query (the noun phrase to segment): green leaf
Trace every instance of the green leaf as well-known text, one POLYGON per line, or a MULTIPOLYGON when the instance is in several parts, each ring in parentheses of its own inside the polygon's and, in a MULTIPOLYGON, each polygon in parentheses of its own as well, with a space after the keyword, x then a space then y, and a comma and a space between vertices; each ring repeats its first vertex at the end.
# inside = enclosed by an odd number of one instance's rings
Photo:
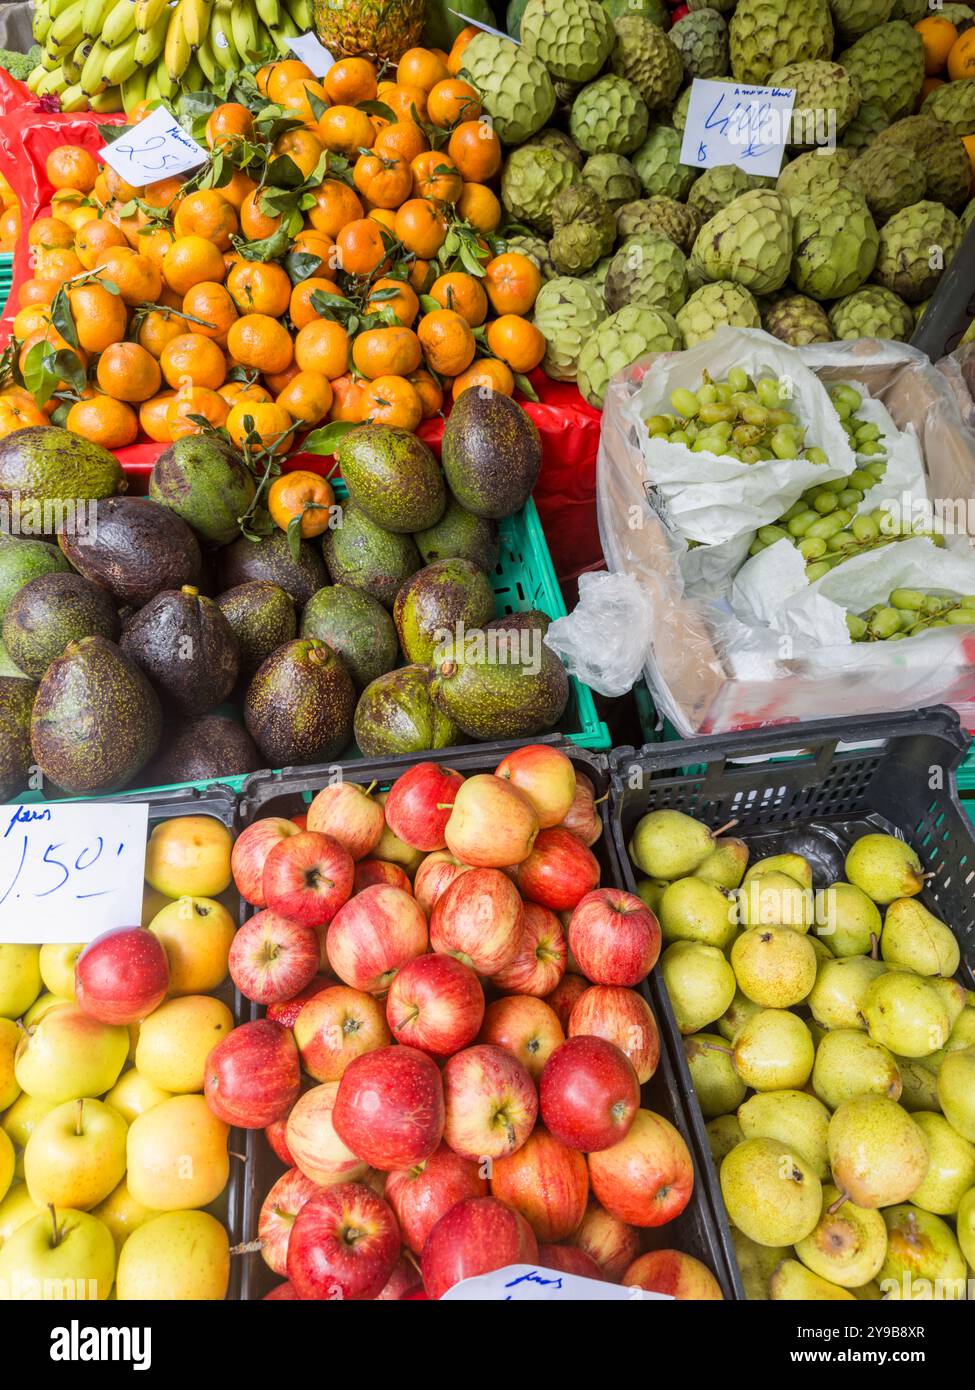
POLYGON ((25 388, 30 392, 39 406, 43 407, 52 397, 59 380, 53 369, 55 353, 48 342, 42 341, 35 344, 26 355, 23 366, 23 376, 25 388))
POLYGON ((315 274, 322 258, 314 254, 295 250, 287 252, 282 263, 293 285, 297 285, 315 274))
POLYGON ((426 294, 419 295, 420 306, 424 313, 437 312, 443 307, 437 300, 430 295, 426 294))
POLYGON ((127 128, 125 124, 117 125, 118 124, 108 125, 97 124, 96 128, 99 135, 107 144, 111 144, 123 134, 127 132, 127 128))
POLYGON ((296 565, 300 562, 301 530, 303 513, 299 513, 290 520, 287 529, 287 539, 288 547, 291 558, 296 565))
POLYGON ((391 123, 397 123, 398 118, 393 110, 386 104, 377 100, 370 100, 357 103, 357 109, 364 110, 367 114, 378 116, 386 120, 391 123))
POLYGON ((527 376, 521 373, 514 373, 514 380, 517 388, 529 401, 538 402, 539 398, 531 382, 527 376))
POLYGON ((284 224, 267 238, 246 242, 235 240, 235 247, 245 260, 267 262, 277 259, 286 253, 292 240, 288 224, 284 224))
POLYGON ((67 294, 62 286, 58 291, 52 304, 52 321, 56 329, 72 347, 79 348, 79 341, 77 331, 67 294))
MULTIPOLYGON (((267 183, 281 189, 295 190, 304 183, 305 177, 302 171, 295 161, 289 155, 285 154, 274 157, 268 165, 266 177, 267 183)), ((265 200, 262 196, 261 204, 263 209, 265 200)))
POLYGON ((316 122, 320 121, 328 107, 327 103, 322 100, 313 92, 306 89, 306 94, 310 108, 316 122))
POLYGON ((222 101, 215 92, 193 92, 181 92, 175 106, 175 113, 181 127, 196 140, 201 141, 205 140, 205 127, 210 115, 222 101))
POLYGON ((335 421, 310 433, 305 440, 302 446, 302 452, 321 455, 330 455, 334 454, 345 435, 357 427, 354 422, 344 421, 335 421))

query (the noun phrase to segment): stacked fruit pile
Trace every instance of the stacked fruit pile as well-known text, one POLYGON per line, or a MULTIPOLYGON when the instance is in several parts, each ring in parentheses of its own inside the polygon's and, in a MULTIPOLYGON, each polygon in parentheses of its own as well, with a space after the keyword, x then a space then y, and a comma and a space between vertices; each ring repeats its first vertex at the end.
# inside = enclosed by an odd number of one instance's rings
POLYGON ((123 927, 104 934, 88 945, 0 945, 0 1285, 3 1299, 72 1298, 164 1299, 223 1299, 231 1267, 227 1231, 217 1216, 229 1177, 228 1127, 204 1101, 204 1065, 216 1039, 232 1034, 233 1016, 222 998, 235 925, 227 906, 232 838, 226 827, 208 815, 175 818, 155 826, 148 843, 143 918, 149 929, 123 927))
POLYGON ((951 929, 918 900, 927 878, 913 849, 887 834, 861 835, 845 857, 845 879, 814 892, 812 864, 799 853, 776 854, 748 865, 749 849, 743 839, 715 837, 704 825, 678 811, 653 811, 636 823, 629 855, 643 875, 638 892, 658 915, 666 948, 659 965, 685 1044, 691 1075, 705 1116, 748 1297, 782 1299, 965 1297, 966 1262, 975 1259, 975 1015, 971 994, 955 979, 961 952, 951 929))
POLYGON ((15 250, 20 234, 20 213, 19 202, 16 195, 6 179, 0 174, 0 233, 0 253, 9 254, 15 250))

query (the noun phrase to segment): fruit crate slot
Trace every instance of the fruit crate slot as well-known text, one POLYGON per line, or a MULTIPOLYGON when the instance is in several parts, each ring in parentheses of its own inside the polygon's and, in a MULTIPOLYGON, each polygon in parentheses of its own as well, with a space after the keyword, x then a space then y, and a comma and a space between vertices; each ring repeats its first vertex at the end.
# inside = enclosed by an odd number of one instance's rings
MULTIPOLYGON (((734 833, 748 842, 751 860, 788 852, 803 854, 812 864, 816 889, 843 878, 845 855, 855 840, 868 833, 889 833, 911 844, 932 876, 919 900, 950 925, 961 946, 961 976, 969 990, 975 986, 975 804, 970 821, 956 792, 955 774, 969 742, 953 709, 935 707, 916 713, 812 721, 802 726, 803 743, 813 751, 799 762, 745 763, 730 760, 753 755, 770 759, 796 741, 795 725, 677 742, 664 742, 638 751, 623 747, 610 753, 612 832, 626 887, 633 891, 636 877, 626 847, 638 819, 648 812, 663 809, 683 810, 712 828, 737 819, 734 833), (840 750, 837 745, 865 742, 882 746, 840 750), (701 772, 685 772, 686 765, 702 768, 701 772)), ((655 1012, 672 1057, 678 1057, 685 1107, 694 1114, 704 1148, 698 1156, 713 1207, 725 1257, 738 1276, 729 1226, 700 1110, 684 1059, 683 1042, 662 982, 656 982, 655 1012)))
MULTIPOLYGON (((719 1281, 726 1298, 743 1297, 736 1266, 719 1234, 720 1226, 708 1179, 709 1159, 703 1122, 695 1102, 688 1104, 690 1080, 681 1046, 676 1051, 659 1017, 663 1001, 653 972, 639 988, 658 1022, 661 1052, 656 1074, 643 1086, 641 1104, 669 1119, 687 1142, 694 1166, 694 1195, 682 1214, 670 1223, 643 1233, 651 1248, 679 1248, 704 1262, 719 1281)), ((406 770, 429 757, 427 753, 391 758, 251 775, 238 804, 238 829, 266 816, 290 817, 306 810, 314 794, 342 772, 360 784, 375 780, 384 791, 406 770)), ((274 1181, 285 1172, 261 1131, 248 1131, 244 1184, 246 1191, 242 1241, 256 1239, 261 1204, 274 1181)), ((468 776, 493 771, 503 756, 526 742, 520 740, 457 750, 439 750, 452 767, 468 776)), ((612 837, 609 801, 599 803, 604 832, 591 848, 600 862, 602 886, 619 886, 624 880, 612 837)), ((554 737, 535 741, 559 745, 577 768, 592 779, 599 798, 609 789, 608 759, 554 737)), ((256 1253, 242 1257, 242 1298, 259 1300, 280 1280, 256 1253)), ((241 902, 241 924, 256 910, 241 902)), ((261 1016, 260 1006, 252 1005, 252 1017, 261 1016)))
POLYGON ((975 316, 975 222, 969 227, 960 247, 941 277, 935 291, 910 340, 911 346, 925 353, 933 363, 955 351, 975 316))

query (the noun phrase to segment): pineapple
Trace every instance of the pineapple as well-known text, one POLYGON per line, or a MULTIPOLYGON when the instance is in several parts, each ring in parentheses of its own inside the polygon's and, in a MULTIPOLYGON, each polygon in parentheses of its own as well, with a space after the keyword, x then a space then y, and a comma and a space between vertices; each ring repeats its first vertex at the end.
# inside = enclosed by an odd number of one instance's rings
POLYGON ((314 0, 315 25, 318 38, 334 55, 354 56, 361 55, 396 62, 405 51, 419 43, 424 22, 425 0, 314 0))

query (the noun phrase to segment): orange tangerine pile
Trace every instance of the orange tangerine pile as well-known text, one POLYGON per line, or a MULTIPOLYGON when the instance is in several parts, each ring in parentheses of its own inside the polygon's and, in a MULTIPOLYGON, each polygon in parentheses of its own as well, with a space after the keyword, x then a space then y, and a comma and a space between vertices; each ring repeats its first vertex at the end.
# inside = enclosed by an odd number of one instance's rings
POLYGON ((0 173, 0 253, 10 253, 14 251, 20 234, 20 211, 19 202, 16 195, 5 178, 0 173))
MULTIPOLYGON (((932 91, 948 82, 959 81, 975 77, 975 26, 960 31, 948 18, 935 12, 921 20, 914 26, 923 43, 926 78, 922 90, 921 101, 932 91)), ((975 134, 962 137, 975 172, 975 134)))

